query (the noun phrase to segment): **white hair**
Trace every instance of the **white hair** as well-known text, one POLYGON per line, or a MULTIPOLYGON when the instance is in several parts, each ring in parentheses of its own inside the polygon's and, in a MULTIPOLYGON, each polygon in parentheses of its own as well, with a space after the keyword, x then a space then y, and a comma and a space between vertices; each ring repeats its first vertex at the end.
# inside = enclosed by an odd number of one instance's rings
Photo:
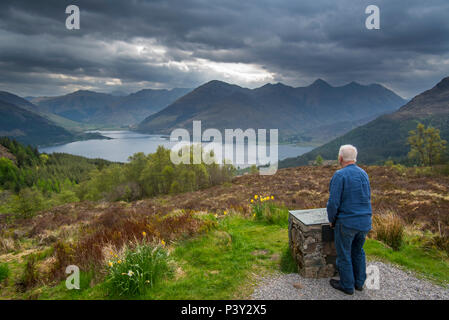
POLYGON ((355 163, 357 160, 357 150, 355 146, 347 144, 349 145, 342 145, 339 150, 339 157, 341 156, 344 162, 354 161, 355 163))

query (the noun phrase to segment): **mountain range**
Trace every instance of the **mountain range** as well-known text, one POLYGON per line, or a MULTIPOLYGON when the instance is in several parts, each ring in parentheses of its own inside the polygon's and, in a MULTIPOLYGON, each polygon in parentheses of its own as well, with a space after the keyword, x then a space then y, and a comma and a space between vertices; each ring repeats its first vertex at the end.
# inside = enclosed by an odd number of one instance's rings
POLYGON ((381 116, 372 121, 349 132, 299 157, 286 159, 280 162, 279 167, 290 167, 308 164, 310 160, 314 160, 319 154, 325 159, 336 159, 339 147, 343 144, 354 144, 358 149, 358 161, 366 164, 383 163, 386 159, 399 160, 403 160, 407 155, 409 147, 406 143, 409 131, 415 129, 419 122, 439 129, 442 138, 449 141, 449 77, 442 80, 433 88, 418 95, 395 112, 381 116))
POLYGON ((125 127, 130 125, 137 124, 148 116, 159 111, 190 91, 192 89, 179 88, 175 88, 170 90, 163 89, 159 90, 153 89, 146 89, 124 96, 112 94, 101 93, 85 90, 80 90, 66 95, 54 97, 39 97, 31 98, 31 102, 44 112, 53 114, 77 122, 87 124, 92 124, 105 127, 110 126, 120 126, 125 127))
POLYGON ((319 79, 307 87, 291 87, 280 83, 274 84, 268 84, 255 89, 249 89, 215 80, 201 86, 180 98, 164 109, 150 116, 140 123, 136 130, 146 133, 163 133, 168 134, 176 128, 185 128, 191 131, 193 120, 202 120, 202 128, 215 128, 222 131, 227 128, 234 129, 239 128, 245 130, 249 128, 260 129, 278 128, 283 139, 292 142, 306 142, 315 143, 327 141, 373 119, 378 115, 388 113, 396 110, 405 103, 403 99, 390 90, 378 84, 364 85, 353 82, 343 86, 334 87, 323 80, 319 79))
POLYGON ((7 135, 26 143, 39 144, 59 143, 81 138, 80 133, 90 126, 118 126, 125 127, 137 122, 149 114, 137 127, 138 131, 159 134, 169 133, 177 127, 191 129, 193 120, 201 120, 204 128, 230 129, 265 128, 278 128, 282 138, 286 141, 316 144, 333 138, 370 121, 379 115, 397 110, 405 101, 389 89, 377 84, 363 85, 353 82, 343 86, 335 87, 320 79, 306 87, 291 87, 280 83, 270 84, 254 89, 249 89, 215 80, 207 83, 193 90, 187 89, 158 90, 146 89, 124 96, 81 90, 60 97, 34 97, 27 100, 7 92, 0 92, 3 122, 0 135, 7 135))

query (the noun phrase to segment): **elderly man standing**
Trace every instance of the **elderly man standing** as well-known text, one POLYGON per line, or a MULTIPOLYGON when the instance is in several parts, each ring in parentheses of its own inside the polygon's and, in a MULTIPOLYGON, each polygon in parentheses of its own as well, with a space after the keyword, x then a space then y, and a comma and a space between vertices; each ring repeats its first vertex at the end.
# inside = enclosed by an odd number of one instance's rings
POLYGON ((351 145, 342 145, 339 150, 338 161, 342 168, 335 173, 330 183, 329 192, 330 193, 327 208, 328 218, 334 230, 336 251, 337 251, 337 268, 340 276, 340 280, 330 279, 331 286, 347 294, 353 294, 355 289, 359 291, 363 291, 363 286, 366 279, 366 262, 363 247, 367 233, 371 230, 371 218, 372 214, 369 177, 365 171, 356 165, 357 149, 351 145))

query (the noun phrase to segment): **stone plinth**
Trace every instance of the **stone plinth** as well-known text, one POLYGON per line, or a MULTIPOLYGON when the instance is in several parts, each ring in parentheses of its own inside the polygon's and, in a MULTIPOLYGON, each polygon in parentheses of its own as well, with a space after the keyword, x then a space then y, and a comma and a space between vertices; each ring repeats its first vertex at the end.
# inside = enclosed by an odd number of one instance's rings
POLYGON ((335 260, 336 262, 336 252, 334 242, 333 230, 330 228, 330 224, 327 217, 327 212, 325 208, 320 209, 300 210, 290 211, 289 218, 289 243, 292 254, 298 266, 298 271, 301 276, 308 278, 316 278, 331 277, 335 275, 336 271, 335 260))

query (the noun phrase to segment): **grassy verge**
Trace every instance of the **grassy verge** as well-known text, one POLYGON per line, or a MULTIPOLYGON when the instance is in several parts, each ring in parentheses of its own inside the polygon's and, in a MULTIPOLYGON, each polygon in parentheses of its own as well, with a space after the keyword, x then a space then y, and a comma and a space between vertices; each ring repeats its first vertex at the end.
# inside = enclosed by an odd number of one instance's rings
MULTIPOLYGON (((239 215, 228 215, 223 218, 219 218, 217 227, 191 239, 170 244, 170 255, 175 267, 173 276, 158 283, 141 295, 127 298, 140 299, 240 299, 248 298, 260 277, 279 271, 288 273, 296 272, 296 265, 289 253, 287 227, 283 224, 270 224, 263 220, 243 217, 239 215)), ((379 259, 399 265, 439 284, 449 284, 449 265, 447 257, 440 251, 424 248, 406 241, 399 251, 395 251, 377 240, 368 239, 365 245, 365 249, 370 259, 379 259)), ((107 288, 103 282, 92 287, 93 274, 81 273, 81 290, 66 290, 64 281, 55 287, 41 286, 27 292, 22 296, 16 298, 63 299, 102 299, 115 298, 106 294, 107 288)))
MULTIPOLYGON (((217 228, 192 239, 178 242, 174 244, 170 255, 177 267, 173 277, 162 282, 149 289, 144 295, 133 297, 135 299, 239 299, 248 297, 258 277, 266 275, 276 271, 292 272, 295 267, 288 250, 288 238, 287 229, 278 225, 271 225, 236 215, 226 217, 220 220, 217 228)), ((81 273, 80 290, 67 291, 63 282, 55 287, 42 287, 38 289, 39 299, 102 299, 107 298, 104 284, 100 284, 91 288, 89 285, 92 275, 81 273)))
POLYGON ((376 258, 399 265, 408 270, 416 272, 417 275, 430 280, 441 285, 449 285, 449 260, 442 252, 434 249, 428 249, 406 242, 399 251, 395 251, 377 240, 368 239, 364 247, 369 258, 376 258))
POLYGON ((279 270, 282 252, 284 252, 288 243, 286 229, 275 225, 269 225, 248 220, 241 217, 235 216, 223 220, 220 224, 218 229, 194 240, 180 244, 175 250, 173 254, 180 267, 178 278, 174 281, 170 281, 148 292, 147 298, 156 299, 220 299, 243 298, 250 292, 252 281, 256 275, 260 275, 279 270))

